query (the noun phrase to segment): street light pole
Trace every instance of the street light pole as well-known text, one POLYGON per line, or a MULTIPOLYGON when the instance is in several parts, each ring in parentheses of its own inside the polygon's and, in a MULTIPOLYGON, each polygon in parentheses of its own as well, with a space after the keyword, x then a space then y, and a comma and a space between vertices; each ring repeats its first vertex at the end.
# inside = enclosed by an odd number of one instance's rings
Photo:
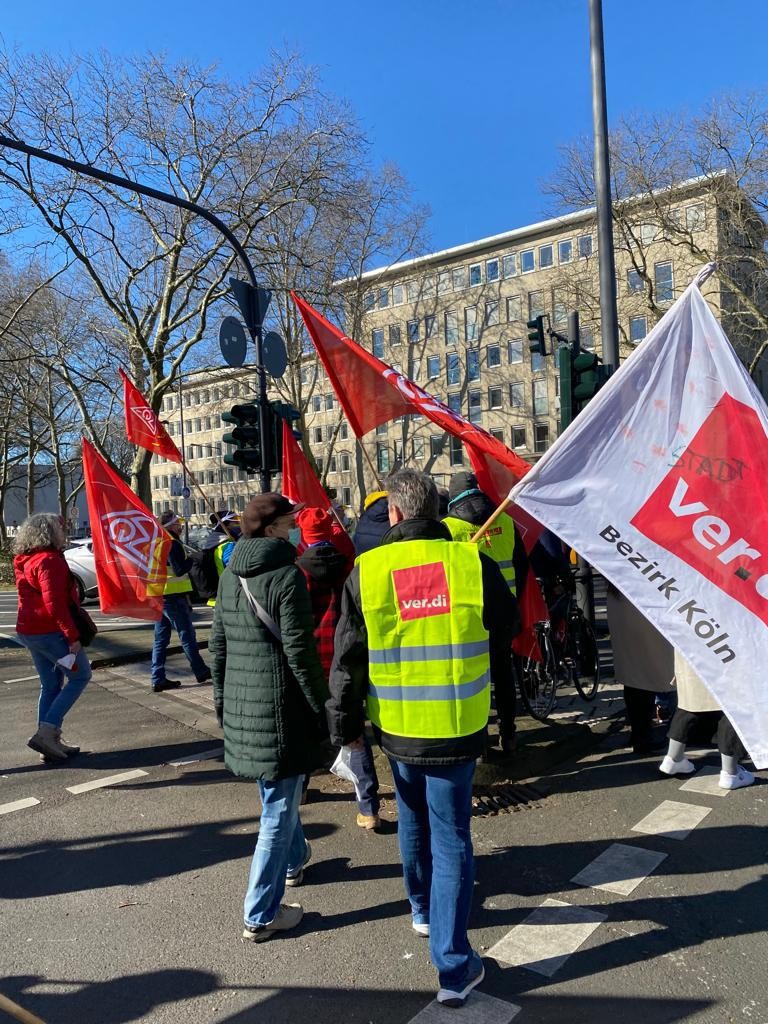
POLYGON ((602 0, 589 0, 590 54, 594 143, 594 172, 598 228, 598 247, 601 330, 603 361, 619 369, 618 325, 616 294, 616 283, 612 223, 612 214, 605 75, 602 9, 602 0))
POLYGON ((186 497, 187 487, 187 474, 185 452, 185 440, 184 417, 182 383, 182 374, 179 370, 178 377, 178 400, 180 416, 180 437, 182 457, 182 509, 184 516, 184 521, 185 543, 189 543, 189 498, 186 497))

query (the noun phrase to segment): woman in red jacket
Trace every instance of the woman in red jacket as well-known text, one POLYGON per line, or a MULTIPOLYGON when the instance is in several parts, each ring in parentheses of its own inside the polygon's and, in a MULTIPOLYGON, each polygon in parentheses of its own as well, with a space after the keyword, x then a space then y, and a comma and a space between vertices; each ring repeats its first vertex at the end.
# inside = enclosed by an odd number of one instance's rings
POLYGON ((81 645, 79 634, 70 609, 79 603, 76 587, 63 553, 66 542, 65 530, 59 517, 51 514, 33 514, 22 523, 14 539, 14 570, 18 596, 17 635, 31 655, 41 683, 38 711, 38 731, 28 740, 28 746, 43 755, 46 760, 62 761, 80 749, 63 742, 61 736, 63 719, 79 697, 91 677, 90 663, 81 645), (68 668, 69 656, 74 656, 74 662, 68 668))

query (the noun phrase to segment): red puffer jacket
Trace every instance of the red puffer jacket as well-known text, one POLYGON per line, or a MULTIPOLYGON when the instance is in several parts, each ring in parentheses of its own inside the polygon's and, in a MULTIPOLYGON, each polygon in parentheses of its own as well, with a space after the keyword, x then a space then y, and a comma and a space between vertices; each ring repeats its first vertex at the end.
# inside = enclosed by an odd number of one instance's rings
POLYGON ((77 642, 79 635, 69 609, 72 603, 79 604, 77 590, 70 571, 62 552, 52 547, 14 556, 14 568, 18 597, 18 611, 16 627, 18 633, 36 635, 61 631, 69 643, 77 642))

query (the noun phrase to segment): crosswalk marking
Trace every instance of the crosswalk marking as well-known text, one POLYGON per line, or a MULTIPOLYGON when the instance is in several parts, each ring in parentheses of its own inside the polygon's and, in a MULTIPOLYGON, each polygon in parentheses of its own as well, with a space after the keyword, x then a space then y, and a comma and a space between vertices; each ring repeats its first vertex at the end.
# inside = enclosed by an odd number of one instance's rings
POLYGON ((628 895, 666 858, 666 854, 615 842, 570 880, 575 883, 586 887, 598 889, 623 895, 628 895))
POLYGON ((488 995, 476 989, 469 996, 464 1006, 458 1009, 448 1008, 434 1000, 412 1018, 409 1024, 509 1024, 520 1011, 520 1007, 488 995))
POLYGON ((213 749, 190 755, 180 759, 168 762, 169 766, 179 766, 216 758, 223 756, 224 750, 223 745, 213 749))
POLYGON ((720 767, 706 766, 701 769, 692 777, 679 787, 681 791, 699 793, 709 796, 726 797, 730 791, 719 787, 720 767))
POLYGON ((40 804, 40 800, 32 797, 20 799, 15 801, 0 805, 0 815, 9 813, 36 805, 40 804))
POLYGON ((680 840, 685 839, 710 812, 711 808, 674 801, 664 801, 633 827, 632 831, 680 840))
POLYGON ((148 772, 141 769, 134 770, 80 784, 70 787, 66 787, 67 791, 73 794, 78 794, 124 782, 144 776, 148 775, 148 772))
POLYGON ((547 899, 520 924, 514 928, 488 951, 488 956, 514 966, 520 966, 548 977, 552 976, 606 918, 606 915, 583 907, 574 906, 559 900, 547 899))
POLYGON ((1 681, 9 684, 30 681, 39 679, 38 675, 31 675, 29 676, 6 680, 1 681))

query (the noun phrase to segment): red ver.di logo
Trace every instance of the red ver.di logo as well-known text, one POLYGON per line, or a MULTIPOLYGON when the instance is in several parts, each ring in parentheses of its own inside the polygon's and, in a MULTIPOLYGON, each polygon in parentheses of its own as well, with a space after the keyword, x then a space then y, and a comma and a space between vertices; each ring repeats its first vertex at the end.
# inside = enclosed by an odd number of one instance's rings
POLYGON ((450 613, 450 598, 445 568, 442 562, 437 562, 410 568, 393 570, 392 575, 401 620, 409 620, 450 613))
POLYGON ((675 452, 676 460, 669 472, 630 522, 643 534, 678 557, 768 624, 768 437, 754 409, 725 393, 685 449, 675 452))

